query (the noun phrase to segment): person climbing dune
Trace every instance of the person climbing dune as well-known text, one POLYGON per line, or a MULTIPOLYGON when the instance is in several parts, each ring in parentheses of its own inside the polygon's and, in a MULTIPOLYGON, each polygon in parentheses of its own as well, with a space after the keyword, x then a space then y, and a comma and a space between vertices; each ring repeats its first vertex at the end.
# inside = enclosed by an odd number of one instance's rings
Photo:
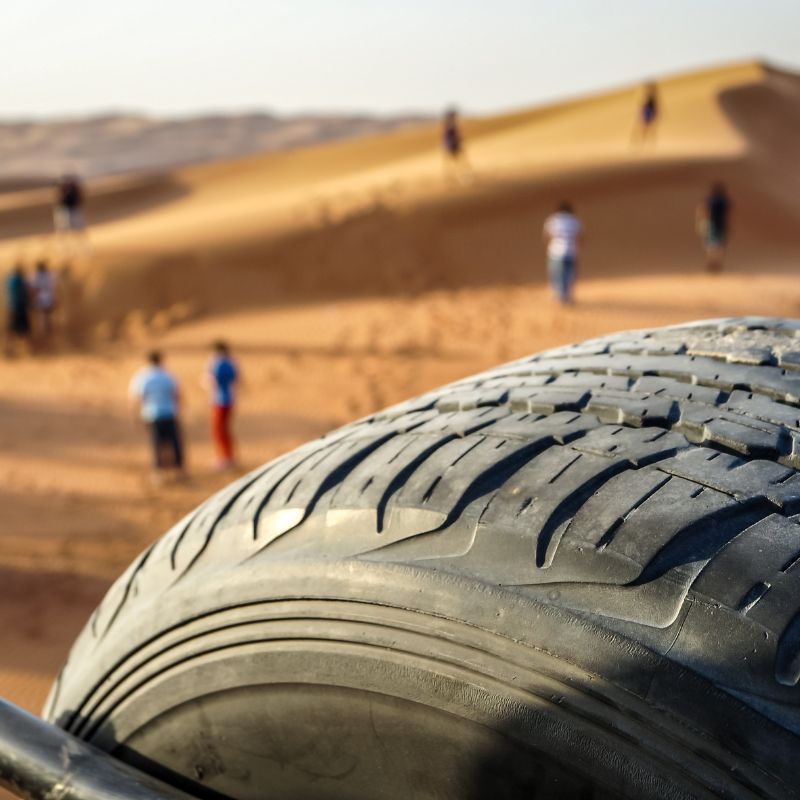
POLYGON ((442 125, 442 143, 446 176, 454 175, 459 182, 465 183, 470 181, 474 176, 465 152, 463 131, 460 123, 458 111, 454 108, 450 108, 445 113, 442 125))
POLYGON ((648 141, 655 141, 657 126, 660 115, 660 105, 657 84, 649 83, 644 86, 643 98, 639 108, 637 119, 633 135, 633 142, 643 144, 648 141))

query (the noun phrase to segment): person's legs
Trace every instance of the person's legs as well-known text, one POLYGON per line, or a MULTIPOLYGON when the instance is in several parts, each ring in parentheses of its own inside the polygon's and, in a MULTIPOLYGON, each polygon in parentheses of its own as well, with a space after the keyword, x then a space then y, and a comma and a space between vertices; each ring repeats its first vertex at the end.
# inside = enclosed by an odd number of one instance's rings
POLYGON ((172 452, 172 464, 178 472, 183 472, 184 466, 183 451, 180 428, 177 419, 173 418, 163 420, 164 425, 165 437, 167 445, 172 452))
POLYGON ((15 332, 19 340, 22 341, 29 351, 33 350, 31 318, 31 314, 26 306, 18 308, 15 314, 15 332))
POLYGON ((229 406, 225 408, 224 424, 225 444, 225 456, 229 463, 233 463, 234 459, 235 459, 233 437, 231 428, 233 413, 233 406, 229 406))
POLYGON ((164 468, 164 441, 163 420, 155 420, 149 423, 151 436, 152 454, 152 466, 155 473, 164 468))
POLYGON ((70 226, 70 210, 62 205, 58 205, 54 208, 53 215, 55 234, 60 234, 69 230, 70 226))
POLYGON ((213 405, 212 410, 212 431, 218 458, 223 465, 229 465, 234 460, 233 443, 230 428, 230 424, 232 412, 232 406, 213 405))
POLYGON ((211 407, 211 433, 218 462, 224 458, 223 452, 224 446, 224 426, 223 413, 224 407, 214 403, 211 407))
POLYGON ((85 217, 81 208, 72 208, 69 212, 69 226, 72 231, 80 233, 84 231, 85 227, 85 217))
POLYGON ((551 285, 554 292, 557 297, 562 304, 567 304, 571 302, 571 266, 574 262, 570 256, 554 256, 549 258, 548 269, 551 285))
POLYGON ((562 263, 563 287, 562 302, 569 304, 573 304, 573 292, 577 271, 577 266, 575 256, 565 256, 562 263))
POLYGON ((562 269, 561 259, 557 257, 551 256, 548 259, 548 276, 552 292, 559 299, 561 299, 562 269))
POLYGON ((710 229, 707 237, 706 244, 707 270, 713 272, 719 271, 722 267, 722 262, 724 251, 724 239, 720 233, 714 229, 710 229))

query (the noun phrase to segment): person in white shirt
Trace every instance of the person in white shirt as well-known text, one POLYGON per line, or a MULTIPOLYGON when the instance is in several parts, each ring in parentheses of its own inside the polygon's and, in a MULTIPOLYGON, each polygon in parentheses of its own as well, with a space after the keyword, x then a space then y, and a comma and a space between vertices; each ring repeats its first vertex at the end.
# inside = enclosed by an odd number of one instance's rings
POLYGON ((544 225, 543 235, 547 246, 548 268, 549 279, 554 292, 563 305, 572 304, 574 286, 577 273, 578 253, 579 244, 582 236, 582 226, 569 202, 562 202, 554 213, 547 218, 544 225))

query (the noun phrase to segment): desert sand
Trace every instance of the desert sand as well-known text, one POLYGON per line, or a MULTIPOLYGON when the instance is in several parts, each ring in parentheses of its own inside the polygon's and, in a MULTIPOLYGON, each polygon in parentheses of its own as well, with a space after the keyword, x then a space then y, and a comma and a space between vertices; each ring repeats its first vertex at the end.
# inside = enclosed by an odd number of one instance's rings
POLYGON ((97 181, 90 188, 91 256, 73 257, 49 235, 49 193, 39 188, 0 196, 0 264, 50 257, 57 268, 71 263, 57 346, 0 362, 0 694, 36 712, 74 637, 111 581, 136 554, 231 476, 214 474, 202 377, 211 341, 221 335, 230 340, 246 378, 236 422, 243 468, 251 468, 343 423, 472 372, 551 346, 616 330, 743 314, 800 316, 800 137, 800 79, 750 62, 668 78, 659 85, 664 113, 654 143, 630 145, 640 87, 466 123, 467 148, 476 178, 464 185, 443 173, 436 126, 429 125, 287 153, 250 157, 178 170, 170 175, 97 181), (191 481, 155 489, 148 483, 146 441, 126 402, 126 386, 147 348, 161 347, 184 388, 191 481), (575 308, 556 307, 544 282, 542 220, 562 197, 572 199, 587 231, 575 308), (733 237, 724 273, 705 274, 693 209, 716 177, 725 180, 735 201, 733 237))

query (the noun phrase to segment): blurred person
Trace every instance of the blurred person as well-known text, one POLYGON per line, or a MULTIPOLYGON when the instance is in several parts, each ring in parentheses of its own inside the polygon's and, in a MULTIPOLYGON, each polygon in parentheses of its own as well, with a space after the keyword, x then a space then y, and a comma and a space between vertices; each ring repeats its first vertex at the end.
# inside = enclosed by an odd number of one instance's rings
POLYGON ((731 210, 732 204, 724 184, 718 181, 713 184, 708 195, 698 206, 696 212, 696 219, 697 229, 703 242, 706 255, 706 267, 708 271, 713 272, 722 270, 728 236, 731 210))
POLYGON ((555 295, 563 305, 570 305, 574 302, 573 293, 577 274, 578 246, 582 236, 582 224, 575 214, 571 203, 563 201, 557 207, 555 212, 548 217, 544 224, 543 237, 547 246, 548 272, 550 283, 555 295))
POLYGON ((30 311, 31 299, 31 294, 22 265, 17 265, 7 276, 5 288, 6 292, 7 326, 6 353, 11 356, 12 339, 17 339, 30 343, 31 329, 30 311))
POLYGON ((55 276, 50 270, 46 261, 41 261, 37 263, 35 274, 31 282, 33 297, 33 305, 41 324, 42 332, 45 338, 49 339, 52 333, 52 317, 57 303, 57 285, 55 276))
POLYGON ((455 108, 451 108, 446 111, 443 119, 442 136, 442 143, 446 172, 454 172, 457 178, 462 181, 466 180, 471 174, 471 168, 465 154, 463 134, 461 128, 458 112, 455 108))
POLYGON ((637 122, 634 133, 634 138, 638 138, 642 143, 651 138, 655 139, 657 121, 658 121, 660 111, 657 84, 653 83, 647 83, 644 88, 644 95, 639 110, 637 122))
POLYGON ((57 232, 81 231, 85 228, 85 219, 83 211, 84 199, 83 190, 77 176, 65 175, 60 178, 56 186, 56 199, 54 211, 54 224, 57 232))
POLYGON ((235 401, 235 390, 240 381, 240 374, 238 366, 232 357, 227 343, 223 341, 216 341, 213 346, 214 353, 208 367, 207 382, 211 398, 211 429, 217 455, 217 466, 219 470, 229 469, 235 466, 234 444, 231 429, 231 424, 235 401))
POLYGON ((71 255, 79 255, 81 250, 87 250, 86 241, 83 246, 75 242, 75 237, 85 237, 86 220, 84 210, 85 199, 83 187, 78 177, 74 175, 63 175, 56 184, 56 194, 54 212, 54 224, 56 234, 62 236, 69 245, 69 249, 75 251, 71 255))
POLYGON ((148 364, 134 375, 129 386, 129 396, 141 418, 150 430, 153 453, 153 482, 160 483, 162 473, 173 467, 179 478, 185 478, 183 447, 178 417, 180 401, 179 388, 176 378, 163 367, 163 357, 159 351, 153 351, 147 355, 148 364))

